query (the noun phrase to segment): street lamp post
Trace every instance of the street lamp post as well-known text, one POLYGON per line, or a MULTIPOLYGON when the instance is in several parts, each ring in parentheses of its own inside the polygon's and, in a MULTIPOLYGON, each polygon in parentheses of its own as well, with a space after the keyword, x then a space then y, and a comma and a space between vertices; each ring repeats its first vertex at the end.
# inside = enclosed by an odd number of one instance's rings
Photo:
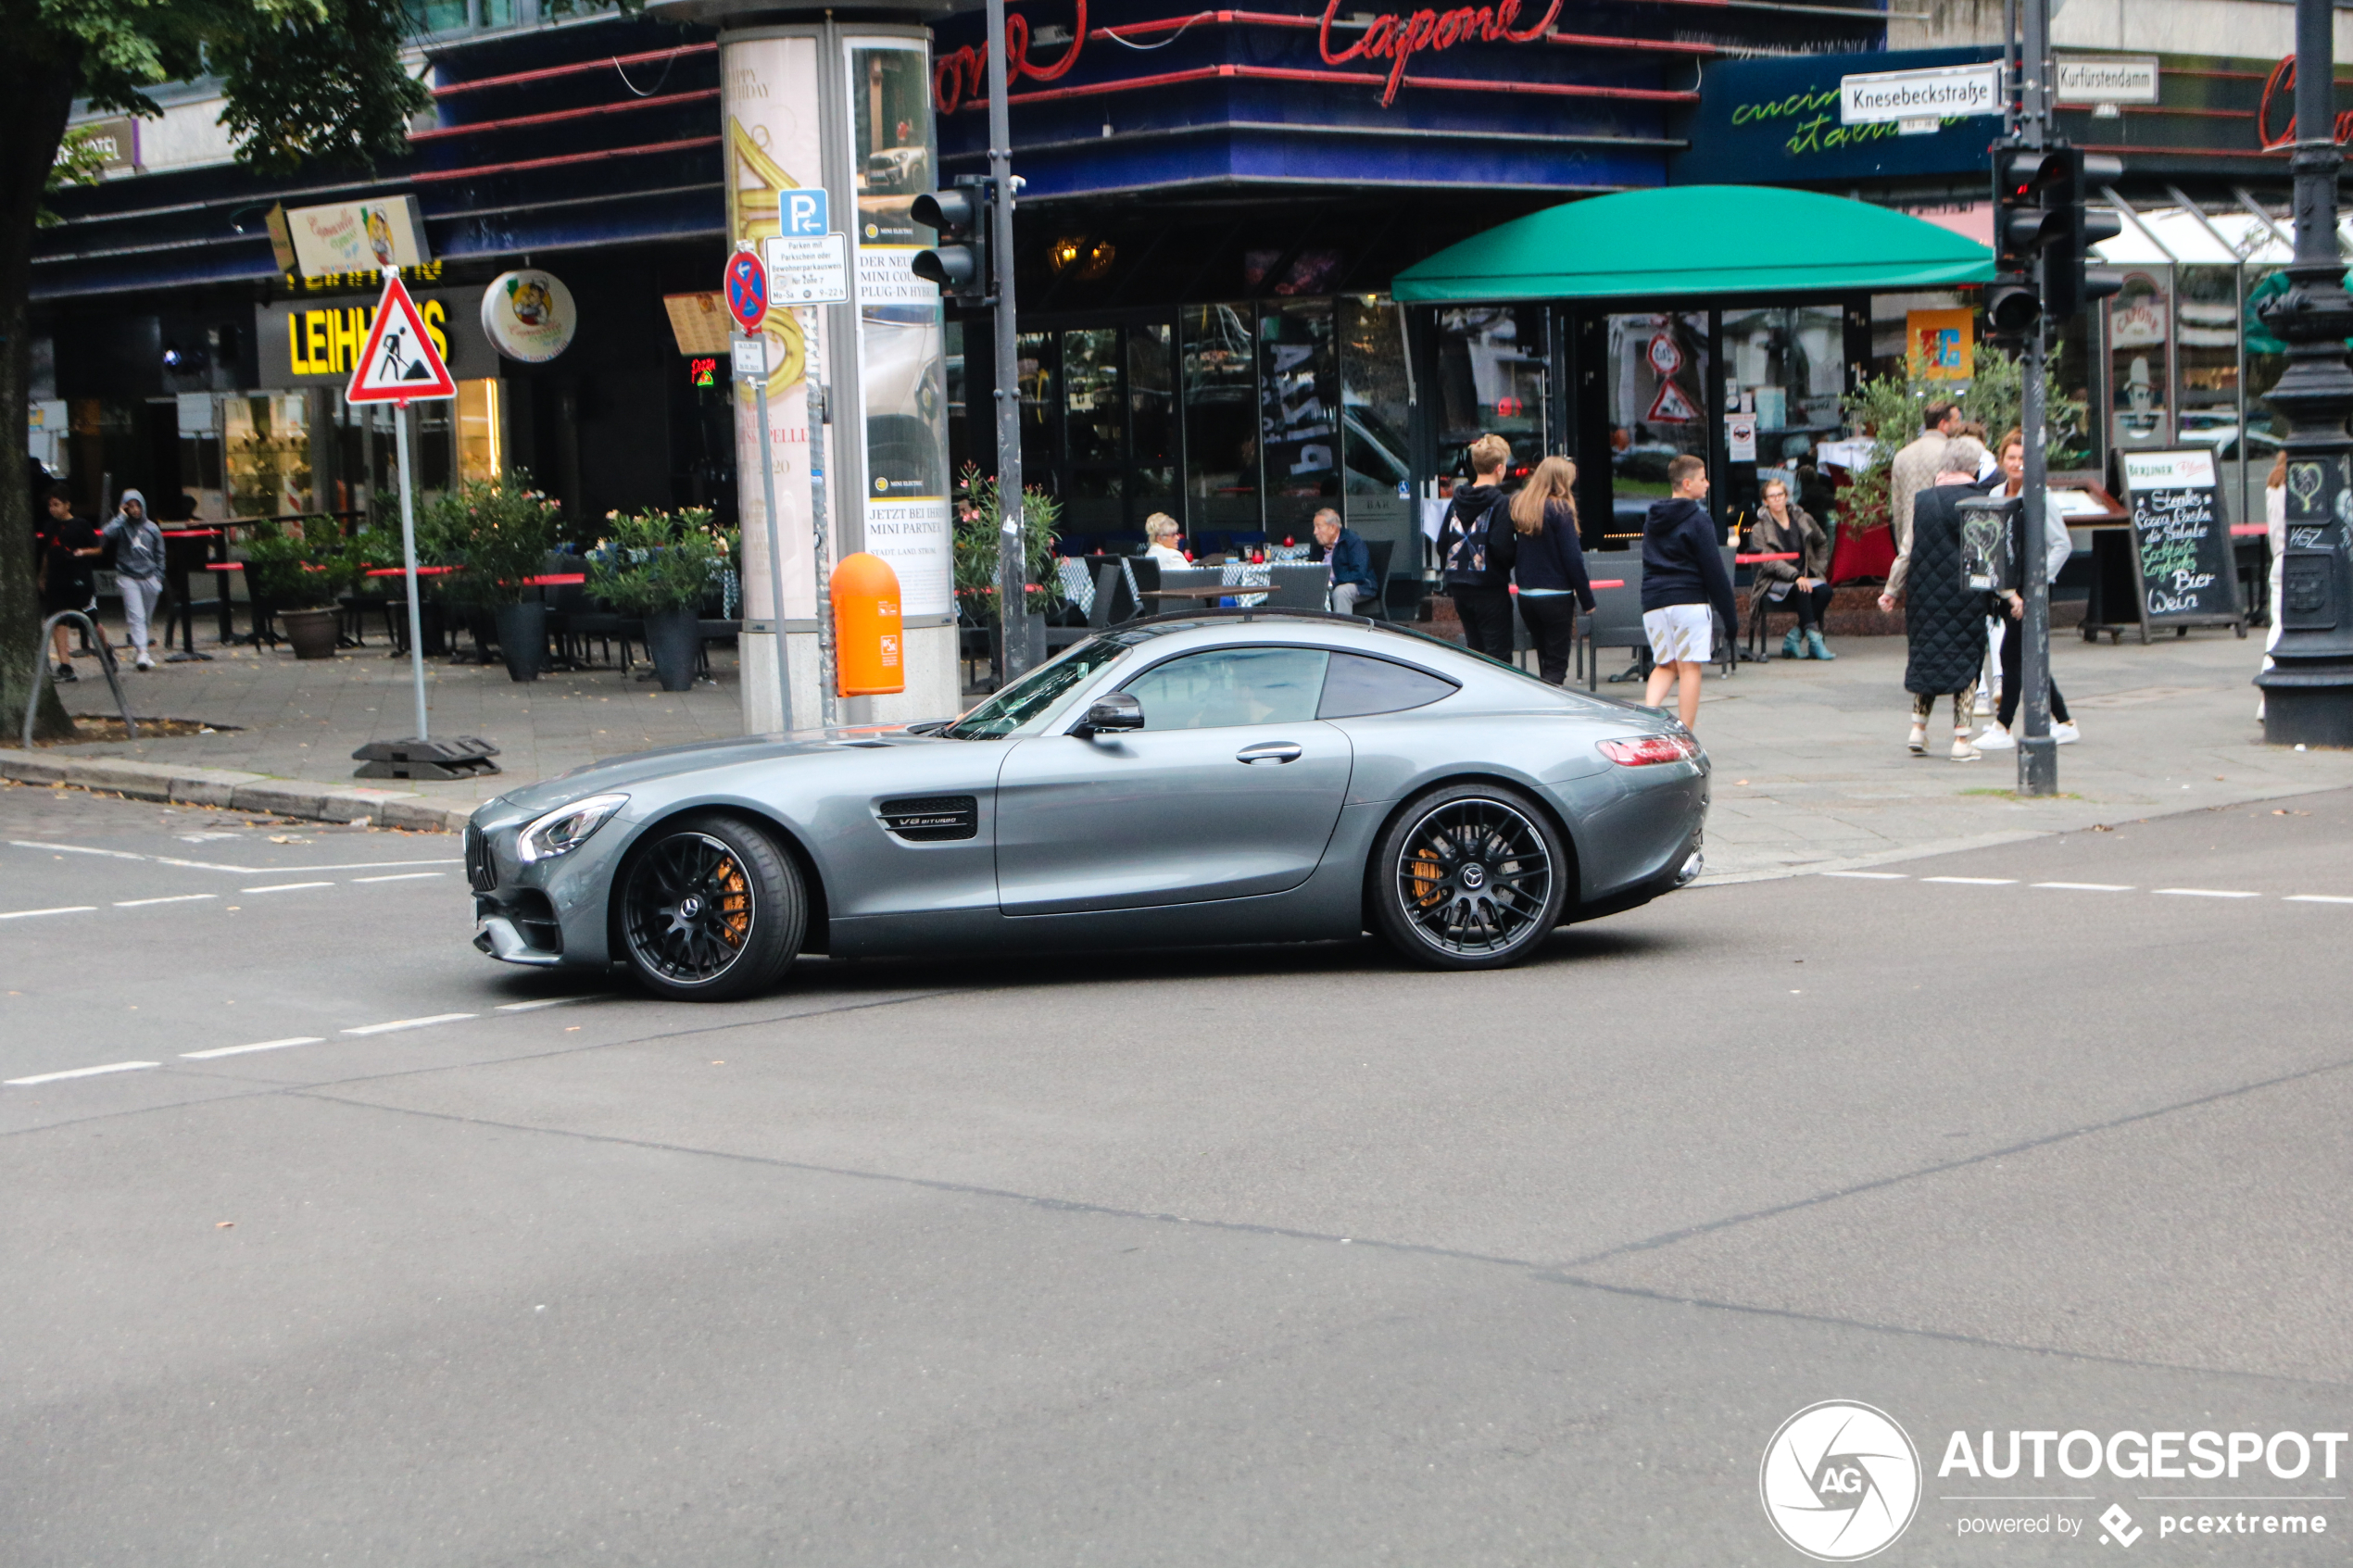
POLYGON ((2353 372, 2343 345, 2353 330, 2353 301, 2343 286, 2346 264, 2337 248, 2336 179, 2341 158, 2334 138, 2333 0, 2297 0, 2295 181, 2296 256, 2286 270, 2293 285, 2261 309, 2266 326, 2287 345, 2288 367, 2267 400, 2287 418, 2286 545, 2283 557, 2279 641, 2271 652, 2274 667, 2255 677, 2265 695, 2265 738, 2268 743, 2353 746, 2353 445, 2346 423, 2353 409, 2353 372))

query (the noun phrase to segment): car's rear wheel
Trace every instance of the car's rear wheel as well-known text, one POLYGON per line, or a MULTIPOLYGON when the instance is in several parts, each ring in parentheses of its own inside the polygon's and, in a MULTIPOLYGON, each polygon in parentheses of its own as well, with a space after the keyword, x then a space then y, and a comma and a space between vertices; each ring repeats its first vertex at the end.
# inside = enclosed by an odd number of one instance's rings
POLYGON ((1504 785, 1478 783, 1442 786, 1411 802, 1384 833, 1376 852, 1370 890, 1379 932, 1402 955, 1430 967, 1461 970, 1502 967, 1521 960, 1557 925, 1571 872, 1568 859, 1547 815, 1524 795, 1504 785))
POLYGON ((673 999, 720 1001, 751 996, 774 985, 796 955, 807 926, 807 899, 799 868, 765 831, 736 817, 705 813, 663 824, 633 851, 619 888, 622 948, 631 968, 647 988, 673 999))

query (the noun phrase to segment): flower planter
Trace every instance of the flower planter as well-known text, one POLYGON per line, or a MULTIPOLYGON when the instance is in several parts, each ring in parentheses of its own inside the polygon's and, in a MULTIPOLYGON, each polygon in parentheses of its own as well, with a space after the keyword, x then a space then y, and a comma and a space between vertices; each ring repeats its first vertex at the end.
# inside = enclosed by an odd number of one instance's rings
POLYGON ((701 640, 698 612, 692 608, 650 613, 642 618, 646 643, 661 688, 666 692, 681 692, 692 688, 699 660, 701 640))
POLYGON ((546 606, 535 600, 497 606, 495 612, 497 640, 511 680, 518 683, 535 681, 543 669, 546 636, 546 606))
POLYGON ((332 658, 336 650, 339 613, 334 608, 280 609, 277 619, 298 659, 315 659, 332 658))

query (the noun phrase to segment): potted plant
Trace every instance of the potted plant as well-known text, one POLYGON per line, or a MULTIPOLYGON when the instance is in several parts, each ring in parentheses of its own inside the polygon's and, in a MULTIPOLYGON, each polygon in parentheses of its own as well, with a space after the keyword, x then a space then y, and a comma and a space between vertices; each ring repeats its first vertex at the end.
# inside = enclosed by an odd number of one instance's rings
POLYGON ((588 593, 620 614, 642 619, 648 648, 663 691, 686 691, 693 684, 700 650, 699 609, 706 596, 717 588, 734 556, 734 540, 713 526, 710 509, 688 508, 674 513, 608 514, 608 538, 587 556, 588 593))
POLYGON ((543 573, 547 557, 560 539, 560 508, 551 499, 529 486, 528 474, 513 470, 495 480, 472 480, 431 503, 425 532, 434 543, 434 553, 464 569, 443 579, 445 596, 464 606, 487 606, 495 621, 496 638, 512 681, 535 681, 542 668, 546 639, 545 604, 529 592, 525 579, 543 573))
MULTIPOLYGON (((988 630, 993 646, 1001 637, 1002 621, 997 607, 1001 513, 996 479, 982 475, 976 464, 967 464, 959 478, 953 541, 955 593, 961 624, 988 630)), ((1027 626, 1033 656, 1043 655, 1045 618, 1063 605, 1066 597, 1054 556, 1055 527, 1059 520, 1061 503, 1036 487, 1026 486, 1023 517, 1029 598, 1027 626)))
POLYGON ((291 532, 271 524, 259 525, 245 546, 249 583, 258 601, 274 614, 299 659, 332 658, 337 643, 337 599, 355 576, 357 562, 332 518, 307 518, 291 532))

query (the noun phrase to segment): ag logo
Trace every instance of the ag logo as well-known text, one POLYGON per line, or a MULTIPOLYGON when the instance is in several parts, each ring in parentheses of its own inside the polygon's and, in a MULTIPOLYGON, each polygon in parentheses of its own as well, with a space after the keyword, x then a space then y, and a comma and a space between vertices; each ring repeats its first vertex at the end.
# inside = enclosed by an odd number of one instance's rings
POLYGON ((1896 1540, 1914 1518, 1921 1490, 1921 1468, 1912 1442, 1892 1418, 1869 1405, 1832 1400, 1807 1407, 1786 1421, 1768 1445, 1760 1472, 1760 1495, 1768 1519, 1790 1546, 1818 1561, 1844 1562, 1870 1557, 1896 1540))

